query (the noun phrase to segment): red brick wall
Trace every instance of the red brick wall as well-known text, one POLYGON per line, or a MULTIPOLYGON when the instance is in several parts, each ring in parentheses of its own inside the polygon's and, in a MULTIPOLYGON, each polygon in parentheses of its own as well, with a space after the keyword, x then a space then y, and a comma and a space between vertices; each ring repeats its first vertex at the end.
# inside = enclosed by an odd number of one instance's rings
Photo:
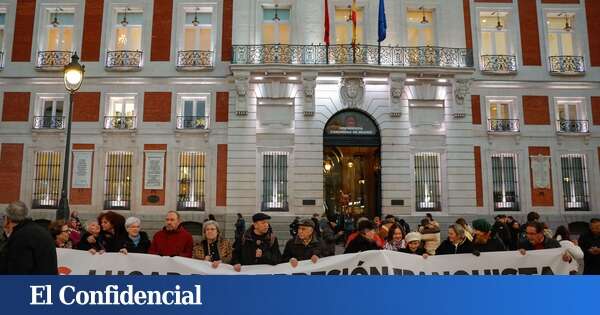
MULTIPOLYGON (((530 162, 530 176, 531 190, 532 206, 535 207, 542 206, 546 206, 550 207, 553 206, 552 168, 552 160, 550 166, 550 189, 533 189, 533 179, 531 165, 531 160, 530 162)), ((547 156, 551 155, 550 147, 529 147, 528 149, 530 157, 540 155, 547 156)))
POLYGON ((2 121, 28 121, 29 113, 30 96, 30 92, 4 92, 3 100, 2 121))
POLYGON ((100 45, 101 43, 100 38, 102 34, 102 28, 103 10, 104 0, 85 0, 85 6, 82 41, 81 61, 85 61, 96 62, 100 61, 100 45))
POLYGON ((171 112, 171 92, 145 92, 144 97, 144 105, 143 122, 170 122, 171 112))
POLYGON ((216 206, 226 206, 227 194, 227 169, 228 165, 227 161, 228 157, 228 144, 218 144, 217 151, 217 167, 216 190, 216 206))
POLYGON ((594 67, 600 67, 600 5, 600 1, 596 0, 586 0, 585 3, 587 20, 588 36, 589 45, 590 49, 590 53, 591 65, 594 67))
POLYGON ((14 62, 27 62, 31 61, 31 56, 34 22, 35 18, 36 0, 18 0, 17 3, 12 50, 12 56, 11 60, 14 62))
POLYGON ((547 96, 523 96, 523 100, 524 120, 525 124, 530 125, 549 125, 550 123, 549 101, 547 96))
POLYGON ((73 114, 72 118, 74 122, 97 122, 99 119, 101 92, 78 92, 74 94, 73 105, 73 114))
POLYGON ((600 125, 600 96, 593 96, 592 98, 591 96, 592 115, 593 121, 593 125, 600 125))
POLYGON ((173 0, 154 0, 152 36, 151 47, 151 61, 170 61, 171 45, 171 31, 173 7, 173 0))
POLYGON ((20 144, 2 143, 0 147, 0 203, 9 203, 20 199, 21 180, 23 157, 23 151, 24 145, 20 144))
POLYGON ((472 123, 475 125, 481 125, 481 115, 480 100, 480 96, 478 95, 473 95, 472 94, 471 99, 472 123))
POLYGON ((578 4, 581 2, 578 0, 543 0, 540 2, 547 4, 578 4))
MULTIPOLYGON (((69 200, 70 204, 75 205, 91 205, 93 196, 93 179, 90 188, 76 188, 70 187, 69 200)), ((91 151, 95 150, 95 144, 73 144, 73 150, 75 151, 80 150, 91 151)), ((94 152, 92 155, 91 176, 92 180, 94 177, 94 152)), ((72 179, 75 166, 71 163, 71 186, 73 182, 72 179)), ((72 156, 70 161, 74 161, 74 156, 72 156)))
POLYGON ((473 48, 472 35, 471 19, 470 4, 470 0, 463 0, 463 9, 465 33, 466 47, 470 49, 473 48))
POLYGON ((484 207, 483 189, 482 166, 481 153, 481 149, 478 145, 474 147, 475 170, 476 197, 476 207, 484 207))
POLYGON ((539 33, 537 13, 537 7, 536 0, 519 0, 518 4, 519 8, 519 14, 521 34, 521 41, 523 60, 523 64, 526 66, 541 66, 541 53, 539 39, 539 33))
POLYGON ((232 30, 233 8, 233 0, 223 0, 223 13, 222 36, 221 61, 232 61, 232 30))
POLYGON ((216 122, 228 122, 229 104, 229 92, 217 92, 216 97, 217 98, 216 105, 216 122))
POLYGON ((473 2, 488 3, 511 3, 514 1, 512 0, 476 0, 473 2))
POLYGON ((144 157, 142 179, 142 205, 147 206, 161 206, 165 205, 165 190, 166 184, 165 180, 166 176, 167 160, 166 151, 167 153, 167 144, 144 144, 144 151, 165 151, 165 164, 163 178, 163 190, 152 190, 143 188, 143 184, 145 181, 145 154, 144 157), (150 195, 155 195, 159 197, 159 201, 156 203, 151 203, 147 200, 150 195))

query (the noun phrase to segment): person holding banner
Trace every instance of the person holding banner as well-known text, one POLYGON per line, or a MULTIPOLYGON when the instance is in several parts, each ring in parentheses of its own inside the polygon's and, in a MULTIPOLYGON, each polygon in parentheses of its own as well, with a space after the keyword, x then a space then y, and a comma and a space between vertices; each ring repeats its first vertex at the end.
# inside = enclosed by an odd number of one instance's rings
POLYGON ((219 224, 216 221, 210 220, 204 223, 202 227, 203 233, 203 239, 198 245, 194 246, 193 254, 193 258, 210 262, 213 268, 218 268, 220 263, 224 263, 228 264, 231 262, 233 250, 232 246, 229 240, 223 238, 219 224))
POLYGON ((344 253, 346 254, 351 253, 356 253, 364 251, 375 250, 382 249, 378 245, 376 239, 377 235, 374 230, 375 228, 373 223, 367 219, 359 222, 357 230, 358 234, 347 246, 344 253))
POLYGON ((323 244, 316 235, 315 230, 315 225, 312 219, 305 219, 299 222, 298 231, 297 235, 286 243, 282 258, 283 263, 289 261, 293 268, 297 267, 299 261, 306 260, 310 260, 315 264, 319 258, 323 257, 323 244))
POLYGON ((425 250, 421 245, 421 233, 417 232, 411 232, 406 235, 405 239, 407 244, 406 248, 400 250, 400 252, 408 254, 412 254, 421 256, 425 259, 426 259, 430 256, 428 254, 425 250))
POLYGON ((181 219, 179 213, 175 211, 169 211, 165 219, 165 225, 162 230, 159 231, 154 235, 151 246, 149 250, 149 254, 172 257, 177 256, 192 258, 193 244, 193 239, 191 234, 181 226, 181 219))
POLYGON ((281 262, 281 254, 279 248, 278 241, 271 228, 269 222, 271 217, 263 213, 258 213, 252 216, 253 225, 245 232, 239 245, 234 251, 232 263, 234 264, 234 269, 239 272, 242 265, 258 265, 262 264, 275 265, 281 262))
POLYGON ((406 247, 406 242, 404 239, 404 233, 401 227, 394 223, 389 227, 389 231, 386 236, 386 241, 384 245, 384 249, 394 251, 400 251, 406 247))
POLYGON ((148 253, 151 243, 148 236, 146 232, 140 231, 141 227, 141 220, 136 217, 128 217, 125 223, 125 227, 127 231, 128 235, 124 240, 120 252, 124 254, 133 253, 148 253))
POLYGON ((473 243, 474 254, 478 255, 478 253, 487 252, 506 251, 505 245, 496 235, 492 234, 492 226, 487 220, 483 219, 479 219, 472 222, 473 232, 474 236, 473 243))
POLYGON ((98 240, 97 241, 101 243, 101 247, 107 252, 118 252, 122 249, 121 245, 126 236, 125 225, 125 218, 121 215, 115 212, 111 211, 107 211, 102 213, 98 217, 98 222, 101 227, 101 232, 98 240))
POLYGON ((449 226, 448 233, 448 238, 442 242, 440 246, 436 250, 436 255, 460 254, 469 253, 473 253, 473 249, 472 242, 468 240, 465 234, 465 230, 463 228, 460 224, 454 224, 449 226))
POLYGON ((600 219, 593 218, 590 223, 590 231, 582 235, 579 239, 579 243, 584 253, 584 275, 600 275, 600 219))
POLYGON ((93 255, 97 253, 101 254, 104 253, 104 249, 99 241, 100 234, 101 228, 97 221, 98 220, 89 220, 86 225, 86 231, 81 237, 81 239, 76 249, 88 251, 93 255))
MULTIPOLYGON (((531 223, 527 224, 525 229, 526 235, 526 240, 519 244, 519 251, 522 255, 526 255, 526 250, 535 250, 557 248, 561 248, 559 242, 554 239, 550 238, 545 235, 545 226, 542 222, 532 221, 531 223)), ((571 262, 573 258, 566 250, 562 258, 566 262, 571 262)))

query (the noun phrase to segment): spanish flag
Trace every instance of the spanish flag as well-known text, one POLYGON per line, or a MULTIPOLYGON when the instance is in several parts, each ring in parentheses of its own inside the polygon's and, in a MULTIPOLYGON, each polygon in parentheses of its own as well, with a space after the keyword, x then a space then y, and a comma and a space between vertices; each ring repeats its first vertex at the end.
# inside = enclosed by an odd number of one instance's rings
POLYGON ((326 45, 330 45, 330 22, 329 17, 328 0, 324 0, 324 41, 326 45))
POLYGON ((352 24, 353 28, 352 37, 352 45, 356 45, 357 43, 357 31, 358 13, 358 9, 356 4, 356 0, 352 0, 351 13, 350 17, 351 17, 352 24))

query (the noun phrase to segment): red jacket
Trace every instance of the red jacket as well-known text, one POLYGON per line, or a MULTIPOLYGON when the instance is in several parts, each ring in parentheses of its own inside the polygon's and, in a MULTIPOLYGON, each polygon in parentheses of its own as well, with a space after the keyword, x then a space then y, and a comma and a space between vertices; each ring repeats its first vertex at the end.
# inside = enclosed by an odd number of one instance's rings
POLYGON ((174 257, 175 256, 187 257, 192 258, 193 246, 193 240, 192 235, 181 226, 179 226, 175 231, 168 231, 164 228, 156 233, 153 238, 151 246, 149 250, 149 254, 174 257))

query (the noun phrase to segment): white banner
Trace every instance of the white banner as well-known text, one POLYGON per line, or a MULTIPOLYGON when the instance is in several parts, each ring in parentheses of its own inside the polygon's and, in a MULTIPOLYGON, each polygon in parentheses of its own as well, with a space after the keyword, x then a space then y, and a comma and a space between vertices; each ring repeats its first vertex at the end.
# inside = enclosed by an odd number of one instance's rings
POLYGON ((216 269, 212 268, 208 262, 180 257, 162 257, 153 255, 109 253, 92 255, 85 251, 57 249, 59 268, 59 273, 73 275, 165 275, 169 274, 192 275, 269 275, 273 274, 350 275, 514 275, 567 274, 578 269, 577 262, 566 263, 562 259, 563 249, 555 249, 530 251, 524 256, 517 252, 503 252, 483 253, 479 256, 468 254, 433 256, 426 259, 420 256, 388 251, 373 251, 322 258, 316 264, 309 261, 301 261, 295 269, 288 263, 271 266, 267 265, 243 266, 241 272, 234 272, 232 265, 222 264, 216 269))

